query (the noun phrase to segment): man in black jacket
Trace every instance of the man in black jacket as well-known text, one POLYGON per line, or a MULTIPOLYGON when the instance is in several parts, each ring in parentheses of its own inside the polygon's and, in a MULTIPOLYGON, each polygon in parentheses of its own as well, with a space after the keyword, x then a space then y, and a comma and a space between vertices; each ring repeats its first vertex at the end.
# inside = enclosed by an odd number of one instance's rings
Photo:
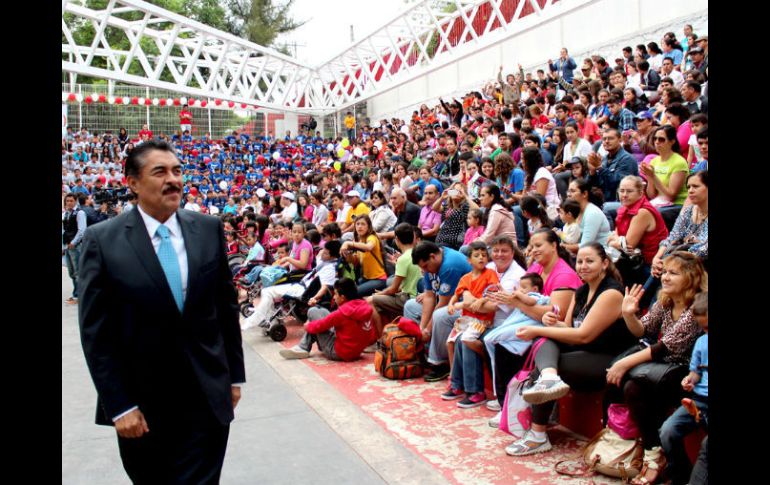
POLYGON ((81 257, 79 284, 81 289, 80 322, 82 347, 98 396, 96 424, 115 425, 123 466, 134 483, 218 483, 234 409, 240 398, 240 385, 246 382, 236 296, 227 262, 222 224, 217 218, 179 209, 182 192, 182 170, 171 144, 151 139, 134 149, 127 159, 125 170, 131 190, 139 197, 137 209, 86 229, 81 257))
MULTIPOLYGON (((390 200, 390 204, 397 218, 396 226, 404 222, 408 223, 414 226, 418 225, 421 209, 418 205, 407 200, 407 196, 404 190, 400 188, 394 188, 391 193, 390 200)), ((395 235, 395 231, 376 234, 382 240, 389 240, 389 244, 393 247, 396 247, 394 239, 395 235)))

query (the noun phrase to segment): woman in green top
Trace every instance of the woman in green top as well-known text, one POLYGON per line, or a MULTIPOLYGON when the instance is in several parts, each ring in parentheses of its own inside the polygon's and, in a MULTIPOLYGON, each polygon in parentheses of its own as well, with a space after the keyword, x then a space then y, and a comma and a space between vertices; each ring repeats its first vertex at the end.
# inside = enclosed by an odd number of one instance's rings
POLYGON ((647 195, 654 205, 660 205, 655 203, 654 199, 658 197, 666 199, 673 205, 681 206, 687 197, 687 190, 685 183, 689 170, 686 160, 679 154, 680 148, 676 134, 676 130, 673 126, 667 125, 657 129, 654 135, 654 142, 656 150, 659 156, 652 159, 650 163, 642 163, 639 168, 641 173, 647 178, 647 195))
POLYGON ((677 139, 677 129, 670 125, 665 125, 655 131, 653 137, 655 147, 659 156, 652 159, 650 163, 642 163, 639 167, 640 174, 646 177, 647 181, 646 194, 652 204, 658 209, 670 231, 687 197, 686 178, 689 172, 689 167, 686 161, 680 154, 680 145, 677 139))

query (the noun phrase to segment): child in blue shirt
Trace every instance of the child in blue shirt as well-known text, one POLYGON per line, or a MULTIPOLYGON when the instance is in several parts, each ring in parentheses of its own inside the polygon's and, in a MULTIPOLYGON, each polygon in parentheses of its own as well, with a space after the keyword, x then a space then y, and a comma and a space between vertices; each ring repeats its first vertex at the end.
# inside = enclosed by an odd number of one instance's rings
MULTIPOLYGON (((523 326, 543 326, 542 323, 530 317, 518 308, 515 308, 505 321, 486 335, 484 342, 492 363, 492 378, 494 383, 495 369, 494 363, 495 349, 495 344, 499 344, 511 353, 518 355, 523 355, 533 342, 522 340, 516 337, 516 330, 523 326)), ((550 297, 540 294, 544 284, 541 276, 535 273, 527 273, 520 278, 519 287, 513 293, 516 298, 529 306, 534 304, 541 305, 549 305, 550 297)))
POLYGON ((696 295, 692 307, 692 312, 695 319, 706 333, 697 339, 693 351, 688 375, 682 380, 682 387, 686 392, 691 393, 690 397, 682 400, 682 404, 663 424, 660 430, 661 444, 667 459, 667 473, 674 485, 688 483, 692 468, 683 443, 684 438, 701 424, 708 431, 708 292, 701 292, 696 295))

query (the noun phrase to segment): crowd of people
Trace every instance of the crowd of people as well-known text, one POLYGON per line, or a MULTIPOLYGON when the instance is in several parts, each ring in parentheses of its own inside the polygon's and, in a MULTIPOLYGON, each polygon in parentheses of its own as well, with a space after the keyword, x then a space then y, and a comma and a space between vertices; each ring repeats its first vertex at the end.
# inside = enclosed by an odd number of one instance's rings
MULTIPOLYGON (((505 449, 513 457, 550 450, 546 429, 555 401, 570 392, 608 389, 606 403, 625 403, 642 436, 645 466, 633 483, 655 483, 663 472, 675 483, 704 483, 701 462, 694 472, 682 449, 683 436, 695 427, 686 410, 669 415, 685 396, 701 423, 707 423, 708 103, 708 37, 696 35, 688 24, 681 39, 668 32, 661 41, 625 47, 613 66, 598 54, 575 63, 566 48, 542 70, 502 75, 459 100, 421 106, 410 119, 364 124, 347 113, 344 135, 327 139, 307 126, 298 136, 254 136, 236 131, 220 139, 190 136, 192 119, 185 115, 180 131, 171 136, 152 133, 147 126, 133 138, 122 127, 117 134, 70 131, 62 141, 63 252, 73 284, 72 304, 77 304, 78 247, 85 227, 133 208, 135 198, 126 190, 122 162, 137 145, 152 140, 170 143, 179 160, 185 200, 180 208, 222 217, 229 254, 245 256, 255 264, 235 279, 241 288, 250 288, 264 269, 275 265, 304 278, 263 289, 242 329, 263 325, 280 297, 304 295, 310 308, 303 338, 295 347, 280 352, 286 358, 308 358, 314 344, 330 360, 351 360, 372 349, 385 324, 402 315, 416 323, 426 348, 427 382, 449 379, 442 398, 466 409, 482 405, 499 412, 511 377, 520 369, 535 339, 545 339, 536 352, 536 380, 522 395, 533 407, 532 429, 505 449), (495 397, 484 391, 484 361, 492 369, 495 397)), ((707 457, 707 437, 699 459, 707 457)), ((489 424, 499 425, 500 413, 489 424)))

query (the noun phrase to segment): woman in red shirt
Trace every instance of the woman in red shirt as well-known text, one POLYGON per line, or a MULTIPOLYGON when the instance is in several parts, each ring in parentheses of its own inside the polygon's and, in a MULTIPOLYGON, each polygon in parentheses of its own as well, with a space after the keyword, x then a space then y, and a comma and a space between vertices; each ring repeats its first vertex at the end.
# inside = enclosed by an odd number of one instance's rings
POLYGON ((619 200, 622 205, 618 210, 616 220, 616 230, 608 236, 608 246, 613 247, 621 251, 639 249, 644 260, 644 269, 637 278, 629 278, 630 275, 623 275, 624 284, 629 287, 636 283, 643 283, 649 277, 652 261, 657 253, 661 241, 665 240, 668 235, 668 230, 662 217, 658 211, 649 201, 644 192, 644 185, 641 177, 629 175, 623 178, 618 188, 619 200))

